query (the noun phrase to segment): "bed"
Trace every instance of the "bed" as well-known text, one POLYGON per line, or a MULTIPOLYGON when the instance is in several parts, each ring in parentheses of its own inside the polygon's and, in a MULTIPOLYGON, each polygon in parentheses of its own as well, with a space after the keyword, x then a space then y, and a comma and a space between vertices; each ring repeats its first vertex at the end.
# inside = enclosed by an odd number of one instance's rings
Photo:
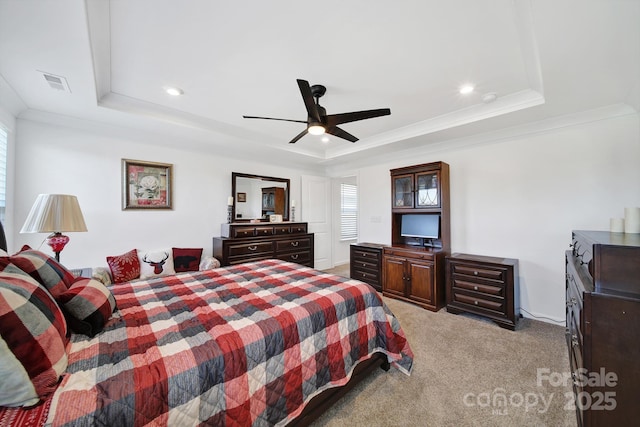
POLYGON ((296 264, 273 259, 205 271, 184 273, 159 278, 122 283, 110 286, 117 308, 102 330, 93 337, 72 333, 67 347, 68 365, 56 390, 40 404, 26 409, 0 409, 0 424, 21 423, 25 425, 77 426, 208 425, 235 426, 307 425, 355 383, 374 369, 392 366, 409 375, 412 366, 413 354, 400 325, 375 291, 365 283, 322 272, 296 264))

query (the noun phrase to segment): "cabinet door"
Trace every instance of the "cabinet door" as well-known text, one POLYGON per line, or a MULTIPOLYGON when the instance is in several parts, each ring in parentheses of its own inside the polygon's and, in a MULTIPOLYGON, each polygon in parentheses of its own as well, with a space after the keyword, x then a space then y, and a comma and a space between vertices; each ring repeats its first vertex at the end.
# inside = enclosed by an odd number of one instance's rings
POLYGON ((387 292, 399 296, 405 296, 405 283, 404 259, 385 255, 383 267, 384 271, 383 276, 383 292, 387 292))
POLYGON ((410 298, 417 301, 433 305, 434 284, 434 265, 432 262, 418 261, 409 259, 408 261, 409 276, 408 293, 410 298))
POLYGON ((415 200, 416 207, 440 207, 440 185, 439 172, 434 171, 432 172, 425 172, 416 174, 416 202, 415 200))
POLYGON ((405 175, 398 175, 393 177, 392 187, 393 197, 392 204, 393 202, 393 208, 414 208, 414 186, 413 182, 414 178, 414 174, 407 174, 405 175))

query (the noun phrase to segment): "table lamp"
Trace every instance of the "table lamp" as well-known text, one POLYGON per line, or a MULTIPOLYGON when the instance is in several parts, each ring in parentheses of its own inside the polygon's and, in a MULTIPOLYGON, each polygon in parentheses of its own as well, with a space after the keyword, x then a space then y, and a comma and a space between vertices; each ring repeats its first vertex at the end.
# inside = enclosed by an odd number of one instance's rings
POLYGON ((56 194, 39 194, 20 232, 21 233, 36 233, 49 232, 53 233, 46 240, 53 250, 55 254, 56 261, 60 261, 59 255, 65 246, 69 241, 69 237, 61 233, 64 232, 86 232, 87 230, 81 210, 76 197, 72 195, 56 194))

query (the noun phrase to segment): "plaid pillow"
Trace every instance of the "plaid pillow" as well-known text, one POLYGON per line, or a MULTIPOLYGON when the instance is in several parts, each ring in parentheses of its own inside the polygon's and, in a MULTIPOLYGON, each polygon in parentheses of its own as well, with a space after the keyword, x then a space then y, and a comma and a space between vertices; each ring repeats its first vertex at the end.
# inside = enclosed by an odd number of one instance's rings
POLYGON ((67 326, 64 316, 51 295, 34 279, 11 264, 0 275, 0 376, 2 380, 0 391, 0 406, 31 406, 55 391, 60 377, 67 367, 68 361, 66 352, 67 338, 67 326))
POLYGON ((121 283, 140 278, 140 265, 136 248, 126 253, 118 256, 108 256, 106 259, 110 269, 113 281, 113 283, 121 283))
POLYGON ((175 272, 198 271, 201 257, 202 256, 203 248, 172 248, 173 256, 173 261, 175 272))
POLYGON ((108 321, 116 307, 115 299, 109 289, 103 284, 96 279, 79 277, 66 292, 61 295, 58 300, 66 316, 69 325, 73 332, 79 333, 92 337, 103 329, 104 325, 108 321))
POLYGON ((73 274, 54 259, 46 254, 37 250, 31 249, 28 245, 24 245, 21 251, 10 257, 3 257, 0 261, 0 270, 7 266, 7 260, 28 274, 41 284, 56 298, 69 287, 75 278, 73 274))

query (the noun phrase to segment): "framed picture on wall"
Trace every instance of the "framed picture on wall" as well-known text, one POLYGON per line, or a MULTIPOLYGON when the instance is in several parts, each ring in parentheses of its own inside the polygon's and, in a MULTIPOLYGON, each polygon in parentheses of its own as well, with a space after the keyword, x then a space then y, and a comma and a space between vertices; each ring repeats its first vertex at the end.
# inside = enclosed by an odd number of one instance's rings
POLYGON ((242 192, 238 192, 237 195, 237 202, 246 202, 246 193, 242 192))
POLYGON ((161 163, 127 159, 122 159, 122 210, 137 209, 172 209, 172 164, 161 163))

